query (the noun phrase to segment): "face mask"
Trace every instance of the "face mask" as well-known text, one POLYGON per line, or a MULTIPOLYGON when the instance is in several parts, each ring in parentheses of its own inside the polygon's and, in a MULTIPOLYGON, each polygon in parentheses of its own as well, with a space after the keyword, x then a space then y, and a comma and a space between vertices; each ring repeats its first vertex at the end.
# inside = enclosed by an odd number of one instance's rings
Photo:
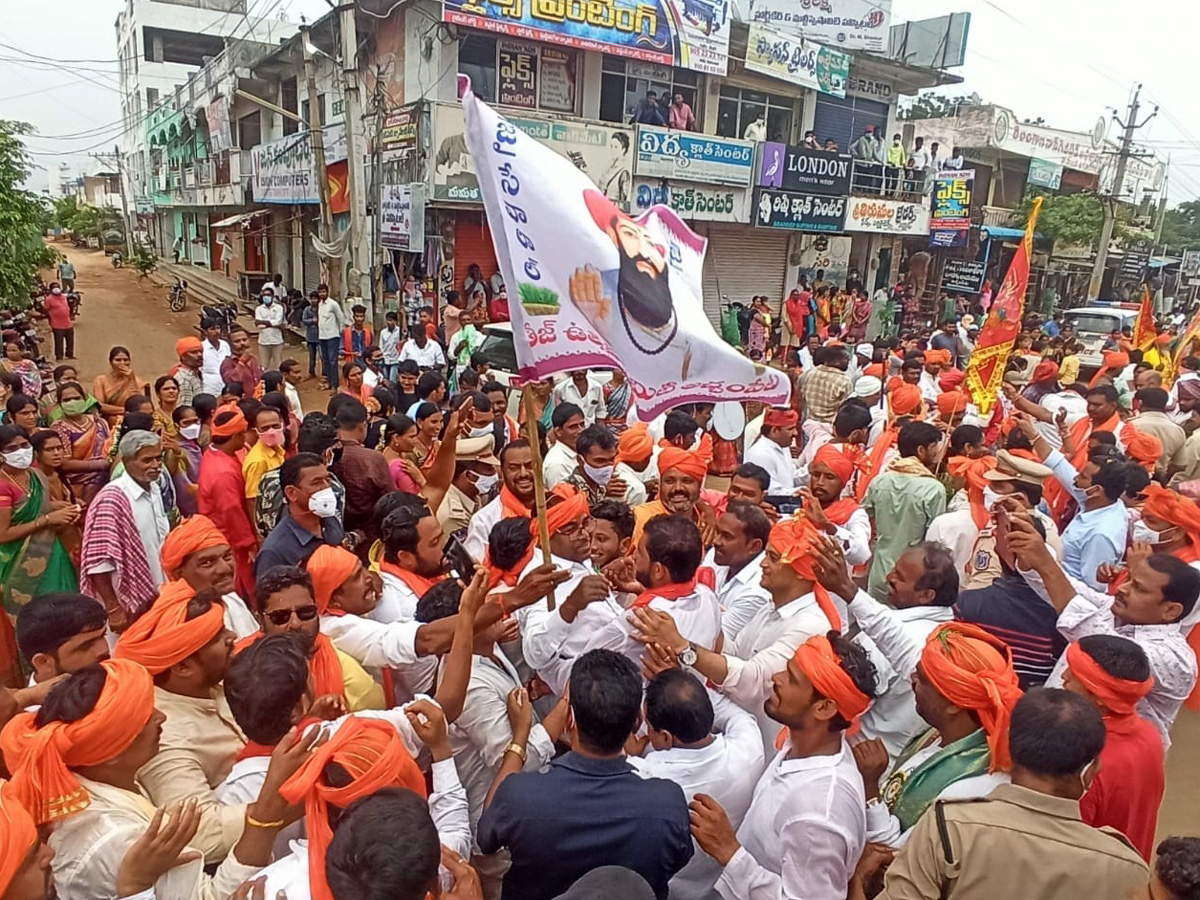
POLYGON ((275 299, 273 295, 262 295, 262 299, 263 303, 269 306, 273 303, 275 299))
POLYGON ((325 488, 311 495, 308 501, 308 510, 321 518, 334 517, 337 513, 337 498, 332 488, 325 488))
POLYGON ((595 483, 600 486, 606 486, 611 480, 614 474, 615 466, 594 467, 582 462, 582 467, 586 475, 595 483))
POLYGON ((197 440, 201 432, 201 427, 200 423, 193 423, 193 424, 181 427, 180 429, 180 433, 183 438, 190 440, 197 440))
POLYGON ((283 445, 285 437, 284 433, 282 429, 276 430, 269 430, 258 433, 258 440, 266 446, 271 447, 278 447, 283 445))
POLYGON ((989 487, 985 487, 983 491, 983 503, 985 508, 988 512, 992 511, 996 503, 1001 498, 999 494, 989 487))
POLYGON ((476 438, 489 436, 493 434, 493 430, 492 426, 485 426, 483 427, 473 427, 470 432, 470 437, 476 438))
POLYGON ((1157 544, 1162 542, 1162 538, 1163 532, 1156 531, 1148 527, 1144 522, 1139 520, 1133 523, 1132 532, 1132 537, 1135 542, 1144 542, 1152 544, 1157 544))
POLYGON ((5 461, 11 467, 22 470, 27 469, 32 465, 34 451, 32 445, 15 451, 5 452, 2 454, 5 461))
POLYGON ((87 412, 88 406, 86 399, 81 398, 79 399, 74 399, 62 402, 61 406, 65 414, 69 416, 76 416, 81 415, 87 412))
POLYGON ((61 289, 56 287, 51 289, 51 293, 55 295, 57 295, 61 294, 61 289))
POLYGON ((494 474, 480 476, 476 476, 473 483, 480 494, 486 494, 493 490, 498 483, 499 479, 498 475, 494 474))

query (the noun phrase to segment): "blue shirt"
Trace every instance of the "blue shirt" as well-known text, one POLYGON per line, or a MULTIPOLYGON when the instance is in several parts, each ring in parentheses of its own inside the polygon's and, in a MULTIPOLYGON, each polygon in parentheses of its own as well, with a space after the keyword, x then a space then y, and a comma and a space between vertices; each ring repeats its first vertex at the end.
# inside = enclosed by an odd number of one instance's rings
POLYGON ((1060 451, 1054 450, 1044 461, 1053 471, 1057 479, 1080 505, 1080 510, 1061 534, 1063 549, 1062 567, 1068 574, 1080 579, 1096 590, 1107 591, 1107 586, 1097 580, 1097 569, 1103 563, 1114 564, 1124 556, 1128 536, 1129 522, 1125 505, 1119 500, 1101 508, 1089 511, 1082 508, 1087 496, 1075 486, 1076 470, 1060 451))
POLYGON ((310 556, 322 544, 337 546, 341 544, 344 537, 344 531, 341 521, 336 517, 321 518, 322 536, 315 535, 299 525, 291 516, 289 510, 285 508, 276 526, 265 539, 255 560, 255 576, 260 576, 270 568, 281 565, 304 566, 310 556))
POLYGON ((302 309, 301 316, 301 321, 306 329, 306 342, 315 343, 319 341, 319 333, 316 309, 309 303, 302 309))
POLYGON ((570 752, 553 761, 545 771, 512 774, 499 786, 492 803, 483 813, 478 826, 478 845, 485 855, 507 846, 513 861, 503 881, 502 900, 552 900, 567 890, 579 877, 596 868, 612 864, 632 869, 647 880, 659 900, 667 900, 669 879, 687 863, 694 852, 689 825, 689 813, 683 790, 673 782, 656 778, 641 779, 623 757, 598 759, 570 752))

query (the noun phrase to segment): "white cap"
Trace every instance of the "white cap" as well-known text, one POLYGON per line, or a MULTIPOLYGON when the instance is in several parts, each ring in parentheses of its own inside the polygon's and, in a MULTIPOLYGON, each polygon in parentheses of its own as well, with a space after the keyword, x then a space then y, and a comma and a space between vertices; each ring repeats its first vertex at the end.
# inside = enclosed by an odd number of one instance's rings
POLYGON ((870 360, 873 356, 875 348, 873 344, 868 342, 858 344, 855 348, 856 355, 857 354, 865 357, 870 360))
POLYGON ((861 398, 866 398, 882 392, 883 387, 883 383, 881 379, 875 376, 861 376, 855 383, 853 389, 854 396, 861 398))

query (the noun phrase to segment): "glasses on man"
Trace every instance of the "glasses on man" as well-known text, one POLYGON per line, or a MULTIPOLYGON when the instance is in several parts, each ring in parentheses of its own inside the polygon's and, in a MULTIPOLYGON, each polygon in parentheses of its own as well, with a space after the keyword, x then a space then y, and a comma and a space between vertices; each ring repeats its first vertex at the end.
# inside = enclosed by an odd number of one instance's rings
POLYGON ((593 526, 593 521, 590 517, 582 519, 576 523, 569 523, 559 528, 557 532, 561 536, 569 538, 583 533, 590 532, 593 526))
POLYGON ((266 613, 267 619, 274 625, 280 627, 287 625, 290 621, 293 615, 301 622, 311 621, 318 615, 318 607, 313 604, 295 608, 275 610, 266 613))

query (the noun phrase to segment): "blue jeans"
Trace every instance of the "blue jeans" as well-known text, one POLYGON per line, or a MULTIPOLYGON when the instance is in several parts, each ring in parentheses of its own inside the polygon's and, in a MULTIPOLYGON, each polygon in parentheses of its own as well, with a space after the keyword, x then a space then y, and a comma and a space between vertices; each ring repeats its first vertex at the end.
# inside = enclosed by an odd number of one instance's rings
POLYGON ((393 385, 397 383, 398 375, 399 363, 385 363, 382 368, 384 379, 393 385))
POLYGON ((318 358, 322 357, 320 340, 316 341, 306 341, 309 354, 309 376, 316 376, 316 366, 318 358))
POLYGON ((335 336, 335 337, 321 340, 321 345, 324 375, 331 391, 336 391, 340 384, 338 363, 342 338, 335 336))

